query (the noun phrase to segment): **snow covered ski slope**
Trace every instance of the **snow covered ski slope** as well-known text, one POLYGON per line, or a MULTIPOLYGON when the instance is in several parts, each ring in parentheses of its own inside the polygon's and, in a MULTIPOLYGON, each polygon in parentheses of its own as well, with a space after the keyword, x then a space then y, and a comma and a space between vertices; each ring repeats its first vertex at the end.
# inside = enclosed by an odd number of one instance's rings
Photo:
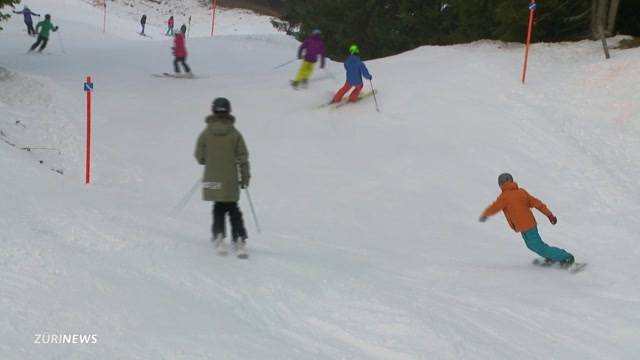
POLYGON ((297 42, 268 28, 268 19, 236 11, 220 12, 217 36, 208 38, 207 10, 197 14, 187 43, 189 64, 199 79, 159 79, 150 75, 172 70, 171 41, 160 34, 164 11, 146 8, 152 40, 138 35, 138 10, 111 2, 107 34, 101 32, 102 12, 80 0, 30 0, 28 4, 37 13, 50 13, 61 32, 54 33, 44 56, 24 54, 34 39, 27 36, 21 18, 11 18, 0 35, 0 140, 0 157, 0 359, 628 359, 637 359, 640 352, 639 204, 640 160, 640 50, 613 51, 611 61, 603 61, 597 42, 534 45, 526 87, 519 82, 523 47, 489 41, 450 47, 423 47, 397 56, 366 62, 379 92, 380 113, 370 99, 334 110, 317 106, 329 101, 344 79, 342 64, 330 61, 325 70, 317 69, 308 89, 294 92, 289 84, 299 64, 273 68, 296 57, 297 42), (214 97, 228 97, 250 152, 253 198, 263 232, 257 235, 246 198, 240 202, 249 232, 247 261, 217 256, 210 242, 211 206, 196 195, 176 217, 170 213, 203 173, 192 153, 214 97), (550 243, 568 250, 590 267, 576 275, 532 266, 533 255, 499 215, 480 225, 478 215, 499 193, 495 177, 504 170, 512 173, 520 185, 544 201, 559 219, 555 227, 537 213, 541 236, 550 243), (82 83, 87 75, 94 77, 93 184, 83 185, 84 103, 82 83), (59 343, 73 334, 88 336, 89 343, 59 343))

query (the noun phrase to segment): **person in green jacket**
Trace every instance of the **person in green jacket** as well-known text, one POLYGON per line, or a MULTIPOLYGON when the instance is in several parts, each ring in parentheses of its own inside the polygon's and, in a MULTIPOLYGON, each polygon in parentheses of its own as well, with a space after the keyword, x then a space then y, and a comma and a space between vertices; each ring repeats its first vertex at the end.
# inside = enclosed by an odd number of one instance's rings
POLYGON ((247 235, 241 211, 238 206, 240 194, 240 188, 248 188, 250 179, 249 153, 242 135, 234 126, 235 119, 231 114, 231 104, 226 98, 216 98, 212 105, 213 114, 206 118, 207 128, 202 131, 198 139, 195 151, 195 157, 198 163, 205 166, 203 180, 203 200, 214 202, 213 211, 212 241, 220 253, 227 253, 227 245, 224 241, 226 236, 225 227, 225 217, 228 212, 231 224, 231 239, 235 251, 245 251, 247 235))
POLYGON ((39 46, 38 52, 42 52, 46 46, 49 39, 50 31, 57 31, 58 27, 53 25, 51 22, 51 17, 50 13, 45 15, 45 20, 39 22, 36 27, 36 31, 38 35, 37 41, 32 45, 29 51, 33 51, 39 46))

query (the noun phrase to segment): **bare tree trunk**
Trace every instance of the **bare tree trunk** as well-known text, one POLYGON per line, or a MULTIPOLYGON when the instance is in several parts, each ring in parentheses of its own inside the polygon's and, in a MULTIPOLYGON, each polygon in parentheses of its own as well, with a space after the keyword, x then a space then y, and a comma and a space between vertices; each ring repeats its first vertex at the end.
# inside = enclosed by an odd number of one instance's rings
POLYGON ((609 10, 607 27, 607 31, 610 36, 614 34, 617 17, 620 1, 621 0, 610 0, 610 6, 609 10))
POLYGON ((609 2, 609 0, 592 0, 592 21, 591 25, 592 35, 594 39, 600 39, 602 35, 601 36, 600 29, 607 29, 607 13, 609 2))
POLYGON ((601 29, 599 30, 608 28, 607 27, 607 13, 609 0, 599 0, 598 7, 598 25, 601 29))
POLYGON ((597 30, 598 26, 598 21, 597 23, 598 15, 597 17, 598 11, 598 1, 600 0, 592 0, 591 13, 591 28, 592 38, 597 40, 598 36, 597 30))

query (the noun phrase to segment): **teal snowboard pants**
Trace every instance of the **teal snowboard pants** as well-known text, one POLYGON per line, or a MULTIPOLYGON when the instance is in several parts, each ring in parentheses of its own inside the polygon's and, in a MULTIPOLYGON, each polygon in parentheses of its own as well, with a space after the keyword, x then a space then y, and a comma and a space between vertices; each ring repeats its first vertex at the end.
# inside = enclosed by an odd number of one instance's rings
POLYGON ((555 247, 550 246, 545 243, 540 236, 538 232, 537 227, 534 227, 525 232, 521 233, 524 240, 528 248, 542 257, 553 261, 560 262, 564 261, 568 259, 573 256, 565 250, 555 247))

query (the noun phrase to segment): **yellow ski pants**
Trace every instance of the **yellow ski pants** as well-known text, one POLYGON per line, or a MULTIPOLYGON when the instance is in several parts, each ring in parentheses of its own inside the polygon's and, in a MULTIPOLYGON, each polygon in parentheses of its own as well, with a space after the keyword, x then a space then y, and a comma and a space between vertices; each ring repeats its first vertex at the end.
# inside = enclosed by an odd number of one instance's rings
POLYGON ((314 68, 314 63, 309 62, 307 61, 303 61, 297 74, 294 80, 294 81, 298 82, 304 80, 308 80, 311 76, 313 72, 314 68))

